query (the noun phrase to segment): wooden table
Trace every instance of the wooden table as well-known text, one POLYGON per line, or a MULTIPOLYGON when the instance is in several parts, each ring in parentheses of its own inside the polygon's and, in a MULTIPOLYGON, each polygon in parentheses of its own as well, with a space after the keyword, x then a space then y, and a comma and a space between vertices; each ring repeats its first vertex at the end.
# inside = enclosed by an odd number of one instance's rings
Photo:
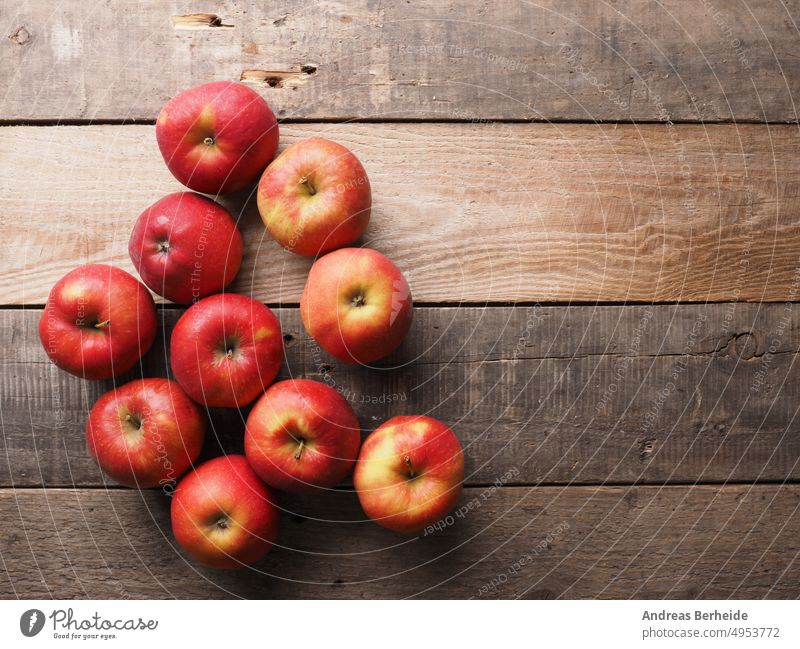
MULTIPOLYGON (((800 366, 800 137, 796 99, 800 94, 799 3, 750 0, 746 3, 518 0, 313 3, 151 0, 98 2, 29 0, 2 6, 0 119, 0 305, 0 409, 3 445, 0 466, 0 597, 308 597, 605 597, 792 598, 800 595, 800 366), (159 159, 153 117, 169 97, 193 84, 239 78, 265 96, 281 119, 282 146, 312 134, 333 138, 356 151, 373 181, 374 212, 364 243, 387 253, 408 275, 416 302, 414 327, 405 345, 376 370, 343 365, 309 345, 296 306, 310 261, 285 253, 267 237, 249 193, 224 201, 238 217, 247 249, 235 289, 267 302, 279 314, 287 343, 283 377, 301 375, 326 381, 348 394, 367 432, 394 414, 426 412, 451 424, 465 446, 468 477, 460 508, 436 530, 406 539, 367 522, 348 487, 321 498, 285 497, 281 546, 251 570, 226 573, 203 569, 177 550, 168 526, 168 497, 109 485, 84 452, 86 412, 111 382, 84 382, 49 365, 35 330, 49 287, 80 262, 107 262, 132 271, 126 245, 132 221, 152 201, 179 187, 159 159)), ((241 451, 244 412, 215 410, 204 456, 241 451)), ((140 369, 124 377, 167 375, 168 335, 162 334, 140 369)), ((182 310, 165 303, 159 309, 167 334, 182 310)))

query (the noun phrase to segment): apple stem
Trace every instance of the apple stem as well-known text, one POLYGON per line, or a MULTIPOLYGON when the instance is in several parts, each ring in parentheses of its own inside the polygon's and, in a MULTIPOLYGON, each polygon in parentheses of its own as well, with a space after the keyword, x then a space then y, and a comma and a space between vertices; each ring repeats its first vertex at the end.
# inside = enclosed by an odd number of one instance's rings
POLYGON ((414 472, 410 456, 406 455, 404 459, 407 466, 408 466, 409 472, 409 478, 414 478, 414 472))
POLYGON ((299 182, 302 184, 306 185, 307 189, 308 190, 310 195, 314 195, 316 192, 315 188, 311 185, 307 176, 302 176, 299 182))
POLYGON ((101 322, 96 323, 93 327, 100 329, 107 327, 110 323, 110 318, 106 320, 101 322))
POLYGON ((300 460, 304 447, 305 441, 304 439, 300 439, 298 449, 295 454, 294 457, 295 460, 300 460))

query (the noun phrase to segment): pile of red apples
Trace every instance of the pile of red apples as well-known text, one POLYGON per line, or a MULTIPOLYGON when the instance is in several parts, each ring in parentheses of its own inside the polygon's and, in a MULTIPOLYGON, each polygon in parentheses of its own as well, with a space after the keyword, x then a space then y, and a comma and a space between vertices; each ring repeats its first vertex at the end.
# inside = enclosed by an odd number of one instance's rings
POLYGON ((352 473, 354 486, 367 517, 396 532, 415 533, 445 516, 460 496, 464 467, 461 445, 448 425, 423 415, 392 417, 362 441, 357 415, 340 392, 321 382, 299 378, 274 383, 285 355, 280 322, 267 306, 249 297, 224 291, 239 271, 243 247, 236 221, 224 207, 208 197, 241 190, 258 181, 257 206, 269 234, 288 251, 314 258, 299 305, 305 330, 328 354, 348 363, 368 364, 392 353, 406 336, 412 321, 412 295, 402 272, 378 250, 352 246, 368 227, 372 193, 365 169, 353 153, 340 144, 316 137, 296 142, 276 157, 280 130, 270 107, 256 92, 239 83, 208 83, 181 93, 166 104, 157 118, 156 139, 168 169, 189 191, 168 195, 147 208, 134 223, 128 251, 142 282, 117 267, 99 264, 82 265, 67 274, 52 287, 39 326, 41 343, 57 367, 89 380, 114 378, 136 367, 156 338, 157 314, 152 292, 178 304, 191 304, 172 330, 169 361, 174 378, 142 378, 113 388, 93 404, 87 423, 87 449, 106 475, 118 483, 136 488, 172 487, 171 518, 174 536, 185 551, 205 565, 234 569, 260 560, 278 539, 279 517, 277 491, 308 493, 329 491, 352 473), (244 455, 224 455, 196 466, 205 439, 207 407, 240 408, 255 402, 245 424, 244 455))

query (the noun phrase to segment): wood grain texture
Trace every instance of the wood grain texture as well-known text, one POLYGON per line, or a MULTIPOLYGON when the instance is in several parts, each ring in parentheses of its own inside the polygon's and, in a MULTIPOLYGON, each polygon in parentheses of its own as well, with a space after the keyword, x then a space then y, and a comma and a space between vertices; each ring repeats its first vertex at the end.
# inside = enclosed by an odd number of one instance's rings
MULTIPOLYGON (((800 426, 796 385, 800 384, 800 305, 711 304, 707 305, 607 307, 417 308, 411 334, 398 352, 375 368, 353 367, 330 358, 305 336, 297 309, 276 310, 288 340, 282 377, 303 376, 323 381, 341 391, 356 410, 366 433, 393 415, 427 413, 453 426, 465 447, 467 484, 483 485, 501 481, 512 484, 683 483, 800 479, 800 426)), ((0 462, 0 486, 103 486, 103 477, 85 452, 85 419, 93 403, 113 382, 82 382, 49 364, 36 334, 39 310, 0 310, 0 329, 11 333, 11 342, 0 350, 0 406, 3 440, 0 462)), ((248 411, 213 409, 204 457, 243 450, 244 421, 248 411)), ((140 369, 120 379, 119 384, 138 376, 167 376, 168 339, 161 335, 140 369)), ((181 311, 160 311, 167 333, 181 311)))
MULTIPOLYGON (((795 171, 800 165, 800 134, 795 127, 715 125, 694 126, 391 124, 351 124, 343 125, 296 125, 283 128, 282 145, 317 133, 344 143, 362 158, 373 185, 373 219, 361 243, 380 249, 407 274, 417 302, 550 301, 655 301, 796 300, 800 292, 798 269, 800 188, 795 171)), ((108 262, 132 270, 126 249, 130 230, 139 213, 164 194, 180 189, 163 164, 150 126, 8 127, 0 131, 0 156, 5 170, 0 182, 0 304, 42 304, 56 279, 82 262, 108 262)), ((311 262, 282 250, 265 232, 252 197, 246 192, 226 202, 239 221, 245 242, 244 264, 232 289, 271 303, 297 303, 311 262)))
MULTIPOLYGON (((0 598, 282 598, 577 598, 798 598, 800 593, 800 426, 799 418, 800 286, 800 134, 795 123, 800 71, 796 51, 798 2, 588 2, 420 2, 330 1, 298 8, 297 3, 230 0, 191 6, 178 0, 92 3, 28 1, 0 6, 0 122, 75 121, 75 126, 8 126, 0 129, 0 305, 35 307, 0 309, 0 433, 0 598), (365 434, 394 414, 426 413, 451 423, 466 449, 467 487, 457 510, 439 529, 407 539, 367 522, 348 484, 322 497, 283 497, 281 546, 253 569, 228 574, 201 568, 176 549, 169 527, 167 495, 109 487, 83 447, 86 412, 112 382, 84 382, 50 365, 35 335, 40 309, 53 282, 80 263, 109 262, 131 270, 126 244, 135 217, 163 194, 180 189, 160 160, 151 125, 89 126, 90 120, 151 121, 168 98, 193 84, 222 79, 241 80, 265 96, 281 120, 340 122, 285 125, 281 146, 315 134, 340 141, 362 158, 373 184, 374 218, 362 242, 389 255, 409 277, 419 307, 411 335, 397 353, 372 368, 346 366, 320 351, 304 333, 296 307, 310 261, 287 254, 266 236, 249 191, 225 200, 245 235, 245 263, 232 289, 276 305, 287 338, 283 377, 305 375, 339 388, 357 410, 365 434), (540 302, 683 302, 684 304, 565 307, 540 302), (676 122, 738 122, 722 126, 676 122)), ((241 449, 246 411, 215 409, 202 459, 241 449)), ((164 330, 139 369, 120 379, 168 375, 168 334, 182 310, 169 307, 159 310, 164 330)))
POLYGON ((197 5, 175 0, 139 0, 134 12, 121 0, 88 4, 75 0, 55 3, 33 0, 5 4, 0 11, 3 95, 0 99, 0 117, 7 119, 153 119, 168 98, 187 87, 212 80, 246 80, 269 100, 281 118, 372 119, 674 120, 797 121, 794 98, 800 90, 800 71, 796 55, 798 1, 777 4, 768 0, 749 0, 745 3, 699 2, 643 3, 631 0, 609 3, 581 0, 565 5, 557 0, 526 3, 515 0, 384 2, 369 0, 327 1, 301 6, 291 0, 271 2, 228 0, 197 5))
POLYGON ((467 489, 460 503, 461 514, 426 536, 400 537, 365 520, 354 493, 340 491, 314 498, 284 498, 280 546, 253 568, 231 573, 205 569, 182 555, 172 539, 168 517, 169 499, 159 492, 141 493, 129 490, 0 490, 0 545, 5 562, 0 575, 0 597, 55 598, 466 598, 796 598, 800 593, 800 486, 759 485, 718 487, 607 487, 467 489))

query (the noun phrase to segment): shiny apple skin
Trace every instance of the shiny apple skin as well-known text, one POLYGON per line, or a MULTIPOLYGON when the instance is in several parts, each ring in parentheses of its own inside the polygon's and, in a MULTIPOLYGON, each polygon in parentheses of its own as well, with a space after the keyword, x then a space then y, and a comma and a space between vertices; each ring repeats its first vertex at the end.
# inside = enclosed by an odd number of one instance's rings
POLYGON ((360 430, 357 418, 347 401, 334 389, 320 382, 304 379, 294 379, 279 382, 271 386, 255 405, 247 420, 245 436, 245 451, 247 459, 256 472, 267 484, 284 491, 302 493, 333 487, 344 479, 351 471, 357 458, 360 445, 360 430))
POLYGON ((275 493, 259 479, 242 455, 227 455, 210 460, 188 474, 180 481, 172 498, 171 517, 173 533, 178 543, 189 555, 209 567, 224 569, 239 569, 257 562, 268 553, 277 540, 279 528, 279 512, 275 493))
POLYGON ((234 220, 226 209, 212 200, 191 192, 180 192, 168 195, 147 208, 136 221, 129 242, 129 254, 134 266, 144 282, 152 291, 175 303, 187 304, 221 291, 233 281, 240 267, 242 256, 242 238, 234 220))
POLYGON ((94 405, 90 412, 87 424, 87 449, 104 473, 117 482, 130 487, 148 488, 173 484, 195 461, 202 448, 206 427, 206 421, 196 405, 175 382, 162 378, 147 378, 133 381, 106 392, 94 405))
POLYGON ((314 256, 351 244, 359 238, 368 226, 371 209, 371 190, 367 173, 358 158, 344 146, 324 138, 314 137, 293 144, 280 154, 265 170, 259 183, 257 198, 259 213, 271 236, 287 250, 301 255, 314 256))
POLYGON ((203 84, 180 93, 170 100, 160 111, 156 125, 156 137, 160 150, 168 168, 179 182, 195 191, 207 194, 222 194, 237 191, 255 182, 276 153, 279 137, 279 129, 274 114, 264 99, 253 90, 240 83, 223 81, 203 84))
POLYGON ((279 320, 267 306, 246 296, 228 293, 207 297, 196 303, 183 314, 176 324, 171 337, 171 366, 175 378, 187 394, 195 401, 214 407, 241 407, 255 400, 277 376, 283 357, 283 342, 279 320))
POLYGON ((410 288, 401 271, 387 258, 375 250, 364 248, 344 248, 325 255, 316 261, 310 270, 300 303, 301 316, 306 330, 328 353, 345 362, 366 364, 387 356, 400 345, 410 328, 413 314, 410 288), (356 305, 360 297, 364 304, 356 305))
POLYGON ((89 264, 74 269, 59 280, 51 290, 39 324, 40 340, 52 362, 61 369, 80 377, 93 380, 107 379, 120 375, 134 367, 151 346, 156 337, 156 313, 154 301, 146 287, 128 273, 116 267, 100 264, 89 264))
POLYGON ((388 529, 402 533, 416 533, 446 516, 453 508, 460 497, 464 475, 464 463, 462 447, 452 430, 444 423, 426 416, 397 416, 386 422, 369 435, 362 446, 354 474, 354 483, 361 505, 368 517, 388 529))

